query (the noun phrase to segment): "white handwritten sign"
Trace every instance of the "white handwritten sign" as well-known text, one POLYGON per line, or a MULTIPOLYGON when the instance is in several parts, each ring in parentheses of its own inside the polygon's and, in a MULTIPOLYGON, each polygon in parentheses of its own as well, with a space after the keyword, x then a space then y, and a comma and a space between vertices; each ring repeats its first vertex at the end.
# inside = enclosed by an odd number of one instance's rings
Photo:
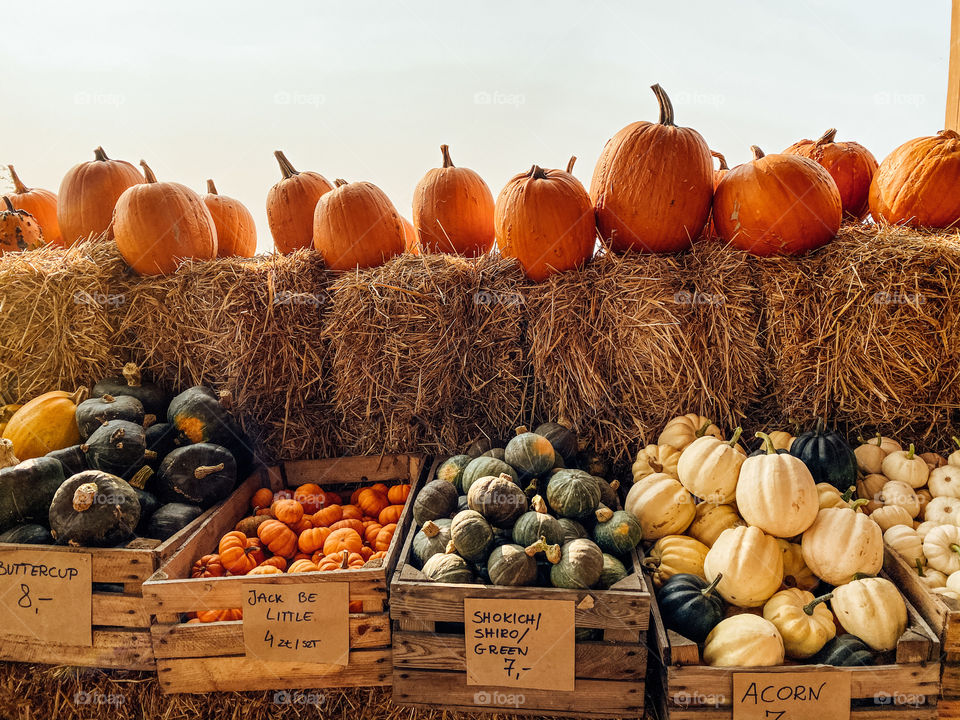
POLYGON ((850 714, 851 685, 850 674, 836 671, 819 671, 815 672, 753 673, 733 673, 733 720, 809 720, 814 717, 832 720, 849 720, 850 714))

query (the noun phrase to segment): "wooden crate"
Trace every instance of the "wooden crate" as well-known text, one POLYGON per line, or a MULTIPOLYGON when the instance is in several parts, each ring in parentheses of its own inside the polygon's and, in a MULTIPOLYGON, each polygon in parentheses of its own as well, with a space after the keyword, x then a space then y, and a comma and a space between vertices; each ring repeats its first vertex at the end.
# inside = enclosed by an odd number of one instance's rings
POLYGON ((355 457, 286 463, 253 477, 198 530, 143 586, 149 612, 155 617, 152 633, 160 686, 164 693, 195 693, 225 691, 389 685, 391 681, 391 632, 387 606, 389 576, 396 564, 403 538, 412 518, 412 502, 409 498, 382 567, 375 568, 275 576, 190 579, 190 568, 198 558, 213 551, 220 537, 249 512, 249 500, 259 487, 293 488, 306 483, 316 483, 326 489, 347 493, 359 486, 375 482, 412 483, 411 499, 425 476, 427 465, 422 455, 391 455, 379 457, 355 457), (350 614, 350 653, 348 666, 268 662, 245 656, 242 622, 184 623, 180 614, 198 610, 242 607, 243 586, 253 581, 269 586, 308 582, 349 582, 351 601, 362 601, 362 612, 350 614))
POLYGON ((142 585, 217 509, 211 508, 187 526, 163 542, 138 538, 133 540, 125 548, 77 548, 55 545, 38 545, 14 543, 0 543, 0 550, 46 551, 57 553, 81 553, 91 555, 91 575, 94 588, 91 598, 92 647, 65 645, 13 637, 0 637, 0 660, 62 665, 153 671, 156 667, 150 630, 151 619, 142 595, 142 585), (123 585, 122 592, 97 588, 98 584, 123 585))
POLYGON ((631 574, 609 590, 570 590, 540 587, 510 587, 470 584, 446 584, 429 581, 411 562, 412 540, 417 528, 411 527, 406 535, 401 556, 391 584, 390 616, 393 622, 393 700, 398 705, 476 712, 594 717, 644 717, 647 662, 646 634, 649 624, 650 593, 635 552, 631 574), (465 598, 536 600, 569 600, 575 602, 575 627, 602 630, 603 640, 575 642, 575 692, 565 692, 467 685, 465 640, 462 628, 465 598), (522 704, 496 706, 498 696, 505 699, 522 697, 522 704), (484 696, 494 704, 476 701, 484 696), (457 623, 457 628, 437 623, 457 623))
POLYGON ((702 665, 698 645, 675 632, 665 630, 655 599, 652 604, 650 636, 651 647, 657 648, 658 657, 651 662, 651 693, 661 720, 732 720, 733 676, 735 672, 800 673, 830 671, 849 675, 851 680, 851 717, 860 720, 933 720, 938 717, 938 703, 940 672, 940 645, 936 636, 914 607, 907 601, 909 623, 895 650, 890 652, 885 665, 846 668, 798 663, 766 668, 727 668, 702 665))

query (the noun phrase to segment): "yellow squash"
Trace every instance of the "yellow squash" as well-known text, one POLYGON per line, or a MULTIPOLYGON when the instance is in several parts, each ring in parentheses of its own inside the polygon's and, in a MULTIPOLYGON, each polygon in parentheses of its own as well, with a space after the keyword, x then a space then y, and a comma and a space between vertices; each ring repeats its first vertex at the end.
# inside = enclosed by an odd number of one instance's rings
POLYGON ((783 578, 783 562, 781 549, 775 538, 756 527, 747 526, 729 529, 724 531, 707 553, 704 564, 705 577, 710 583, 722 575, 716 591, 728 602, 741 607, 760 607, 780 588, 783 578))
POLYGON ((894 649, 907 626, 907 612, 904 600, 897 588, 887 579, 876 577, 868 577, 852 581, 834 589, 831 606, 844 630, 858 637, 874 650, 887 651, 894 649))
POLYGON ((12 441, 15 455, 22 461, 43 456, 52 451, 78 444, 81 439, 75 416, 77 405, 85 399, 88 393, 87 388, 81 387, 74 393, 59 391, 48 392, 31 400, 13 414, 3 431, 3 437, 12 441))
POLYGON ((709 549, 707 546, 693 538, 683 535, 669 535, 659 539, 648 552, 643 562, 644 567, 650 572, 655 587, 659 589, 670 577, 681 573, 691 574, 704 578, 704 560, 709 549))
POLYGON ((722 620, 707 636, 703 651, 703 660, 710 666, 727 666, 742 667, 780 665, 783 661, 785 651, 783 641, 778 630, 769 620, 750 613, 743 613, 722 620))
POLYGON ((829 594, 817 598, 812 593, 795 588, 779 591, 769 599, 763 608, 763 617, 776 627, 783 640, 786 656, 797 659, 808 658, 821 650, 825 644, 835 636, 836 632, 832 611, 823 603, 831 598, 829 594))
POLYGON ((695 414, 687 414, 671 419, 666 425, 658 438, 658 445, 669 445, 681 451, 698 438, 707 435, 722 439, 724 438, 720 430, 709 418, 695 414))
POLYGON ((708 547, 712 546, 721 533, 726 529, 746 525, 733 505, 717 505, 707 502, 702 502, 696 506, 694 519, 687 530, 687 534, 696 539, 708 547))

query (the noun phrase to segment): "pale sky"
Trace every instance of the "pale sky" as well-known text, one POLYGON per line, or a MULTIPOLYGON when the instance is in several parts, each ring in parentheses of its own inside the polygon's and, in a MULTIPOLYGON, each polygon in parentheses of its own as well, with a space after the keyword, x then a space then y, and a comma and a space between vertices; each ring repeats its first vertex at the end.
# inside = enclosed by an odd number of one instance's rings
POLYGON ((496 196, 508 179, 534 164, 562 168, 571 154, 579 156, 575 174, 588 186, 596 158, 609 137, 630 121, 657 119, 656 103, 649 86, 658 81, 672 97, 678 124, 694 127, 732 164, 748 160, 751 143, 770 153, 836 126, 839 140, 858 139, 881 159, 899 143, 943 128, 951 9, 949 0, 866 0, 625 2, 486 0, 482 3, 430 2, 247 2, 31 2, 4 5, 0 64, 2 164, 13 163, 26 184, 56 190, 65 171, 102 145, 110 157, 150 163, 160 180, 176 180, 204 193, 206 177, 214 177, 220 193, 241 199, 256 217, 261 252, 273 249, 264 207, 267 189, 281 177, 272 152, 282 148, 298 170, 317 170, 329 179, 368 180, 382 187, 407 219, 414 187, 425 171, 440 164, 439 144, 449 143, 454 163, 480 171, 496 196))

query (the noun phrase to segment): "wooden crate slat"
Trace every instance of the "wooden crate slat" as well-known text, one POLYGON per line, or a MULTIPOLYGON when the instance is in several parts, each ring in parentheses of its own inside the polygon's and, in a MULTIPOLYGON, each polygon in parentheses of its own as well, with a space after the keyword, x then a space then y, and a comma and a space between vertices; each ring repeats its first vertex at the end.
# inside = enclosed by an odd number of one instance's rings
POLYGON ((308 483, 314 483, 323 487, 339 485, 396 481, 408 481, 411 474, 409 455, 385 455, 375 456, 336 458, 285 462, 283 466, 284 477, 288 486, 293 487, 308 483))
POLYGON ((156 668, 150 632, 145 629, 141 631, 107 630, 94 628, 92 632, 92 647, 80 647, 25 640, 11 637, 0 638, 0 659, 4 660, 61 665, 70 665, 152 671, 156 668))
POLYGON ((943 652, 960 653, 960 604, 931 592, 919 579, 914 569, 900 555, 889 548, 885 548, 884 570, 940 638, 943 652))
POLYGON ((145 608, 142 597, 135 595, 113 593, 93 592, 91 598, 92 626, 113 626, 139 628, 146 630, 151 626, 150 615, 145 608))
MULTIPOLYGON (((866 708, 862 707, 851 708, 850 716, 852 720, 933 720, 953 718, 957 716, 942 714, 938 715, 938 706, 928 706, 912 707, 878 706, 866 708)), ((732 708, 683 708, 670 709, 669 720, 733 720, 732 708)))

